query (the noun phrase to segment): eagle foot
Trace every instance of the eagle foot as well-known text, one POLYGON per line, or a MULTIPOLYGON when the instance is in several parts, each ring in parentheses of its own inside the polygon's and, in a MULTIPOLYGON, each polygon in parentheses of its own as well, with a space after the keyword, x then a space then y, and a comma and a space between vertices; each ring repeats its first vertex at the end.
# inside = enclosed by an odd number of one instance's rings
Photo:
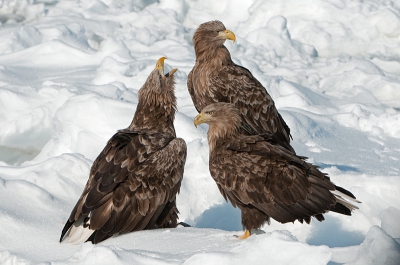
POLYGON ((184 222, 180 222, 176 225, 182 225, 184 227, 190 227, 192 226, 184 222))
POLYGON ((234 235, 236 236, 234 237, 237 237, 239 239, 245 239, 249 237, 250 235, 251 237, 251 231, 246 229, 244 234, 241 236, 234 235))

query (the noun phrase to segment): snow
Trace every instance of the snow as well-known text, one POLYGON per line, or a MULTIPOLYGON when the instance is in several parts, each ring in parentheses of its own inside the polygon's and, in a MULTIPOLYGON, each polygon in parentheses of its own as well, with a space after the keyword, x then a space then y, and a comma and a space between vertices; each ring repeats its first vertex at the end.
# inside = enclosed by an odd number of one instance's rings
POLYGON ((121 1, 101 0, 69 1, 45 0, 1 0, 0 8, 0 264, 296 264, 400 264, 400 39, 400 2, 396 0, 329 0, 247 1, 143 0, 121 1), (291 129, 295 151, 323 169, 336 184, 352 191, 362 203, 351 217, 328 213, 324 222, 280 224, 274 221, 246 240, 238 240, 234 235, 241 235, 240 211, 224 201, 208 171, 207 125, 193 127, 193 119, 196 113, 186 87, 187 75, 194 65, 195 57, 191 37, 199 24, 214 19, 220 20, 237 35, 237 43, 226 42, 234 61, 250 69, 272 96, 279 110, 291 129), (175 122, 177 134, 187 142, 188 154, 181 191, 177 199, 181 220, 194 226, 190 228, 165 229, 137 232, 111 238, 97 245, 83 243, 76 245, 60 244, 58 240, 62 229, 87 180, 91 164, 115 131, 129 125, 137 104, 137 93, 160 56, 167 56, 166 67, 168 71, 176 66, 178 109, 175 122))

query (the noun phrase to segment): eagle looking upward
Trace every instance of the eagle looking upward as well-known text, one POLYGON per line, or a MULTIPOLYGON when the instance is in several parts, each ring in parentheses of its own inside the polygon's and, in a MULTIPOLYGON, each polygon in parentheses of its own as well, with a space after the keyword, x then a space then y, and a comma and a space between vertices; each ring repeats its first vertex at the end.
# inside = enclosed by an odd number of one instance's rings
POLYGON ((176 137, 173 123, 176 110, 176 99, 174 91, 176 68, 164 75, 164 60, 167 58, 163 57, 158 60, 155 68, 150 74, 138 94, 139 102, 132 122, 128 128, 119 131, 110 139, 105 147, 93 163, 88 181, 81 196, 73 209, 60 237, 60 242, 64 240, 69 243, 77 243, 83 241, 91 241, 95 244, 115 235, 146 229, 173 227, 177 226, 178 212, 176 205, 176 196, 180 189, 186 157, 186 144, 184 140, 176 137))
POLYGON ((193 102, 198 112, 211 103, 222 102, 233 103, 239 111, 242 120, 241 133, 249 135, 253 135, 266 133, 273 134, 283 147, 293 152, 294 150, 290 144, 290 130, 276 108, 272 99, 260 82, 253 76, 249 70, 234 63, 227 48, 223 45, 226 39, 236 41, 235 34, 229 30, 227 30, 222 22, 218 21, 210 21, 200 25, 194 34, 193 39, 196 57, 196 61, 195 65, 188 76, 187 86, 193 102))
POLYGON ((327 175, 318 170, 318 167, 305 161, 305 157, 298 156, 278 144, 274 139, 274 135, 245 135, 240 132, 241 119, 240 114, 233 104, 221 103, 208 104, 194 120, 195 126, 206 122, 209 126, 208 139, 210 152, 209 163, 210 172, 224 198, 240 209, 242 216, 242 223, 247 232, 239 238, 247 238, 251 233, 251 229, 258 229, 265 223, 270 223, 270 217, 282 223, 298 221, 310 223, 311 217, 315 217, 319 222, 324 220, 323 214, 329 211, 351 216, 351 211, 358 208, 353 203, 359 203, 351 192, 332 183, 327 175))

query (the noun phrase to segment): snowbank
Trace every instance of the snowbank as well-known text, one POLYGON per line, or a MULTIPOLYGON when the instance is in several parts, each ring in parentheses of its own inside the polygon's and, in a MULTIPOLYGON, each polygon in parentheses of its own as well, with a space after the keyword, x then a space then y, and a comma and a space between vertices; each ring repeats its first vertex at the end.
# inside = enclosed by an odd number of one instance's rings
POLYGON ((398 1, 381 1, 319 0, 295 1, 258 0, 248 1, 141 0, 127 1, 95 0, 84 1, 30 0, 5 0, 0 2, 0 167, 0 264, 7 264, 315 264, 397 264, 400 259, 400 165, 400 5, 398 1), (187 75, 194 65, 195 57, 191 38, 198 24, 217 18, 237 35, 237 43, 226 43, 234 61, 248 68, 267 89, 290 128, 297 153, 308 157, 330 175, 333 182, 352 191, 363 202, 352 217, 327 214, 324 223, 314 221, 309 225, 272 223, 243 242, 233 236, 241 233, 240 212, 224 201, 209 174, 208 161, 207 126, 193 127, 193 117, 197 114, 186 87, 187 75), (137 104, 137 93, 160 56, 167 56, 166 69, 176 67, 178 108, 175 123, 178 136, 186 140, 188 148, 184 179, 177 201, 181 219, 194 227, 144 231, 115 237, 95 246, 90 244, 70 245, 58 243, 61 230, 86 182, 92 162, 115 131, 129 125, 137 104))

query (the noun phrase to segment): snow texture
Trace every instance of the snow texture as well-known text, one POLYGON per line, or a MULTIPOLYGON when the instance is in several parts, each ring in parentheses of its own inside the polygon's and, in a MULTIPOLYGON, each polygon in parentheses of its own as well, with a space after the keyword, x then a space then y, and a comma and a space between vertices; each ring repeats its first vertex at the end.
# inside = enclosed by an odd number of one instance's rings
POLYGON ((115 0, 0 0, 0 264, 268 264, 379 264, 400 265, 400 3, 396 0, 287 0, 218 0, 115 0), (322 168, 336 184, 352 191, 362 203, 351 217, 328 213, 324 222, 280 224, 274 221, 246 240, 239 240, 233 236, 242 233, 239 210, 224 201, 208 171, 207 125, 194 128, 193 119, 196 113, 186 87, 187 76, 196 61, 191 37, 199 24, 214 19, 220 20, 237 35, 237 43, 225 42, 234 61, 250 70, 268 90, 292 131, 294 150, 322 168), (97 245, 83 243, 76 245, 60 244, 58 240, 62 229, 87 180, 91 164, 115 131, 129 125, 137 105, 137 92, 161 55, 167 57, 166 71, 178 66, 176 92, 178 100, 178 111, 175 122, 178 136, 184 138, 188 146, 188 155, 181 191, 177 199, 181 219, 194 227, 143 231, 114 237, 97 245))

